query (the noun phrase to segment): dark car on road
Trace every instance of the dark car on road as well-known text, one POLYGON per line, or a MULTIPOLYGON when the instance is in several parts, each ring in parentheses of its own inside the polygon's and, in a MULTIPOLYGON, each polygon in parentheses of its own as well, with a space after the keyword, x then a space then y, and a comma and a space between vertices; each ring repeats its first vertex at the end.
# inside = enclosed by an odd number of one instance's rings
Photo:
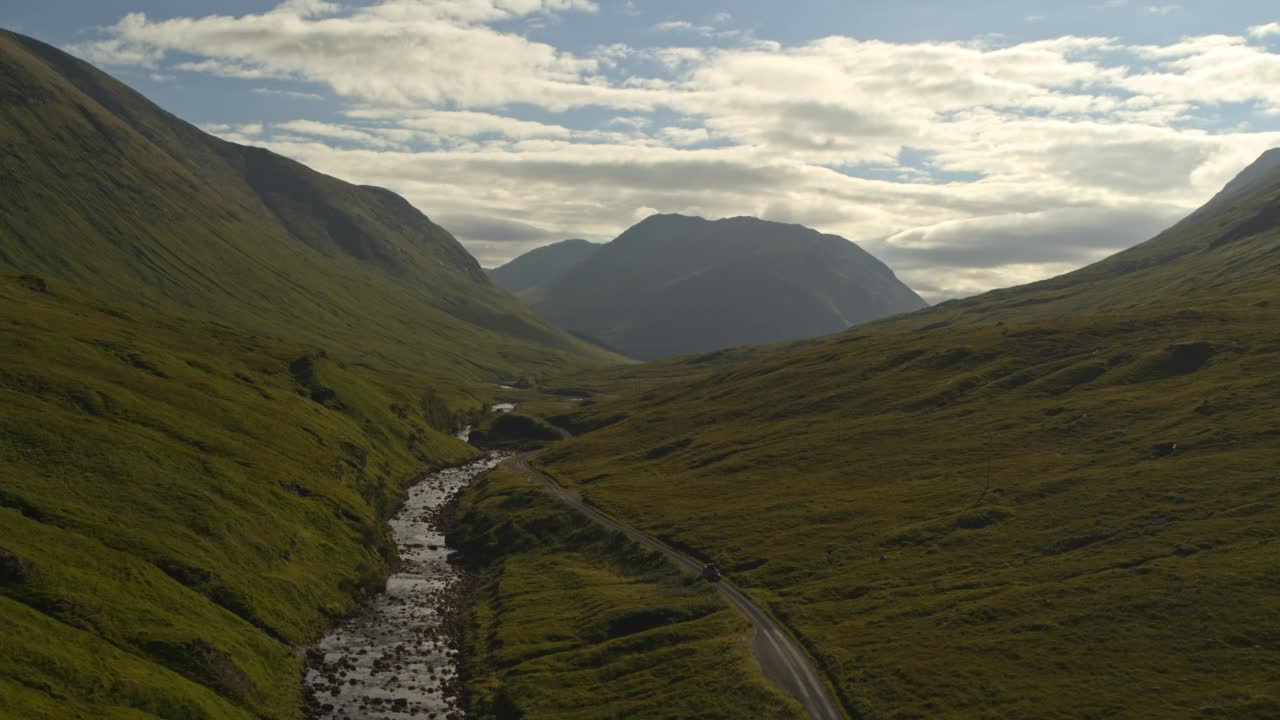
POLYGON ((715 563, 708 563, 703 566, 701 574, 702 577, 709 582, 716 582, 720 580, 722 576, 719 569, 715 563))

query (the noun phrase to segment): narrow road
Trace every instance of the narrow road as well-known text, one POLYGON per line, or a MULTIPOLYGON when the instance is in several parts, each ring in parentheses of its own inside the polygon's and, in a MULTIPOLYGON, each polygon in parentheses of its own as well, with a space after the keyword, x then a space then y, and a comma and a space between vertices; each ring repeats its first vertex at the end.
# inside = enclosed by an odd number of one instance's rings
MULTIPOLYGON (((749 618, 756 630, 751 649, 765 676, 798 700, 813 720, 841 720, 845 717, 831 697, 818 671, 789 634, 771 617, 728 581, 722 580, 714 584, 727 599, 749 618)), ((632 528, 628 527, 589 507, 541 473, 528 465, 526 456, 522 455, 513 460, 515 467, 543 485, 549 494, 609 529, 621 532, 635 541, 660 553, 685 569, 696 574, 701 572, 701 564, 672 549, 659 541, 632 528)))

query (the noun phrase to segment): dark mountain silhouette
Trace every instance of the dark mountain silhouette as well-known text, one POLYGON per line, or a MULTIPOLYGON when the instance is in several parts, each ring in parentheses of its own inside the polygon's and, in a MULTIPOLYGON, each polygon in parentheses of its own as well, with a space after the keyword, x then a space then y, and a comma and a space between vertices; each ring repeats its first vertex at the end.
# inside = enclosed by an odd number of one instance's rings
MULTIPOLYGON (((846 239, 802 227, 743 217, 714 221, 678 215, 656 215, 643 221, 561 273, 535 283, 525 297, 542 316, 560 326, 639 360, 827 334, 861 323, 925 307, 927 303, 897 279, 887 266, 846 239)), ((510 265, 524 266, 523 257, 510 265)))
POLYGON ((523 298, 534 294, 545 284, 556 279, 594 254, 602 246, 582 239, 571 239, 538 248, 523 255, 498 268, 487 271, 492 280, 509 291, 523 298))

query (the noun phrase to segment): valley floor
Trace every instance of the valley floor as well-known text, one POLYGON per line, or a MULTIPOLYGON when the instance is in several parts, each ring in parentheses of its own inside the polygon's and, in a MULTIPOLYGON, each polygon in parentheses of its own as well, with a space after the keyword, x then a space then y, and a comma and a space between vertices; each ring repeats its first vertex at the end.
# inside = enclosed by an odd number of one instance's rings
MULTIPOLYGON (((735 608, 749 619, 753 627, 751 649, 765 676, 799 702, 809 717, 815 720, 840 720, 843 716, 832 698, 822 675, 783 627, 727 580, 720 580, 713 585, 735 608)), ((585 505, 578 498, 563 490, 542 472, 530 467, 528 457, 522 456, 513 461, 515 468, 543 486, 551 496, 605 528, 620 533, 629 539, 659 554, 686 572, 699 576, 703 565, 656 540, 622 524, 585 505)))
POLYGON ((480 479, 463 496, 451 542, 475 563, 481 579, 465 634, 464 673, 473 717, 584 720, 591 718, 805 718, 801 706, 763 678, 747 644, 752 626, 706 583, 678 570, 668 559, 613 530, 606 529, 553 498, 521 472, 507 465, 480 479))

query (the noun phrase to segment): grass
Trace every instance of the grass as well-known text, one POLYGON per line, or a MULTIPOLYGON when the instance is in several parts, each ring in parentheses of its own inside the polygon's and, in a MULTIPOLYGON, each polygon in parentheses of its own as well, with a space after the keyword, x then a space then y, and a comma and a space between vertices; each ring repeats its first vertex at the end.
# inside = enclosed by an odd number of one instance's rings
POLYGON ((0 596, 0 626, 6 639, 5 653, 0 654, 0 716, 28 720, 54 720, 75 719, 147 720, 160 717, 251 719, 257 716, 208 689, 176 673, 123 650, 89 632, 55 620, 22 603, 0 596))
POLYGON ((192 717, 298 717, 300 662, 290 646, 307 642, 379 584, 393 551, 384 526, 408 482, 422 467, 466 460, 476 451, 443 432, 482 404, 463 389, 343 363, 314 350, 105 301, 58 282, 27 276, 0 278, 0 457, 0 547, 23 568, 0 579, 0 596, 27 609, 6 619, 22 625, 22 648, 6 645, 0 678, 25 692, 12 694, 10 717, 38 717, 51 696, 88 707, 119 705, 162 717, 163 702, 193 702, 192 717), (117 673, 95 658, 67 647, 67 638, 83 636, 130 658, 117 673), (147 672, 155 682, 135 684, 147 672))
POLYGON ((1269 372, 1280 360, 1272 313, 1259 311, 1188 318, 1154 316, 1139 324, 1058 323, 1050 336, 1044 326, 971 329, 909 338, 864 336, 655 391, 638 400, 603 403, 592 410, 602 419, 626 418, 548 451, 546 465, 593 504, 675 545, 712 560, 795 628, 834 677, 850 705, 870 717, 1099 716, 1170 717, 1221 705, 1232 717, 1266 717, 1276 712, 1280 595, 1272 557, 1277 539, 1280 392, 1269 372), (1151 340, 1166 343, 1192 339, 1217 348, 1213 359, 1197 372, 1169 376, 1151 340), (1107 371, 1093 379, 1100 358, 1107 371))
POLYGON ((473 716, 499 718, 717 718, 803 717, 799 707, 764 680, 748 651, 750 625, 705 583, 681 573, 659 556, 597 526, 544 494, 521 473, 500 467, 464 492, 457 527, 449 540, 479 560, 480 584, 469 617, 464 653, 467 682, 473 716))
POLYGON ((540 462, 588 502, 694 556, 711 560, 793 629, 833 680, 850 715, 867 718, 1148 718, 1191 717, 1272 718, 1280 713, 1280 580, 1274 560, 1280 537, 1280 358, 1277 232, 1273 225, 1245 237, 1236 232, 1280 198, 1280 183, 1272 182, 1254 195, 1197 215, 1146 246, 1067 278, 985 296, 824 338, 699 362, 700 356, 561 379, 562 386, 591 385, 598 397, 569 418, 583 434, 544 453, 540 462))

